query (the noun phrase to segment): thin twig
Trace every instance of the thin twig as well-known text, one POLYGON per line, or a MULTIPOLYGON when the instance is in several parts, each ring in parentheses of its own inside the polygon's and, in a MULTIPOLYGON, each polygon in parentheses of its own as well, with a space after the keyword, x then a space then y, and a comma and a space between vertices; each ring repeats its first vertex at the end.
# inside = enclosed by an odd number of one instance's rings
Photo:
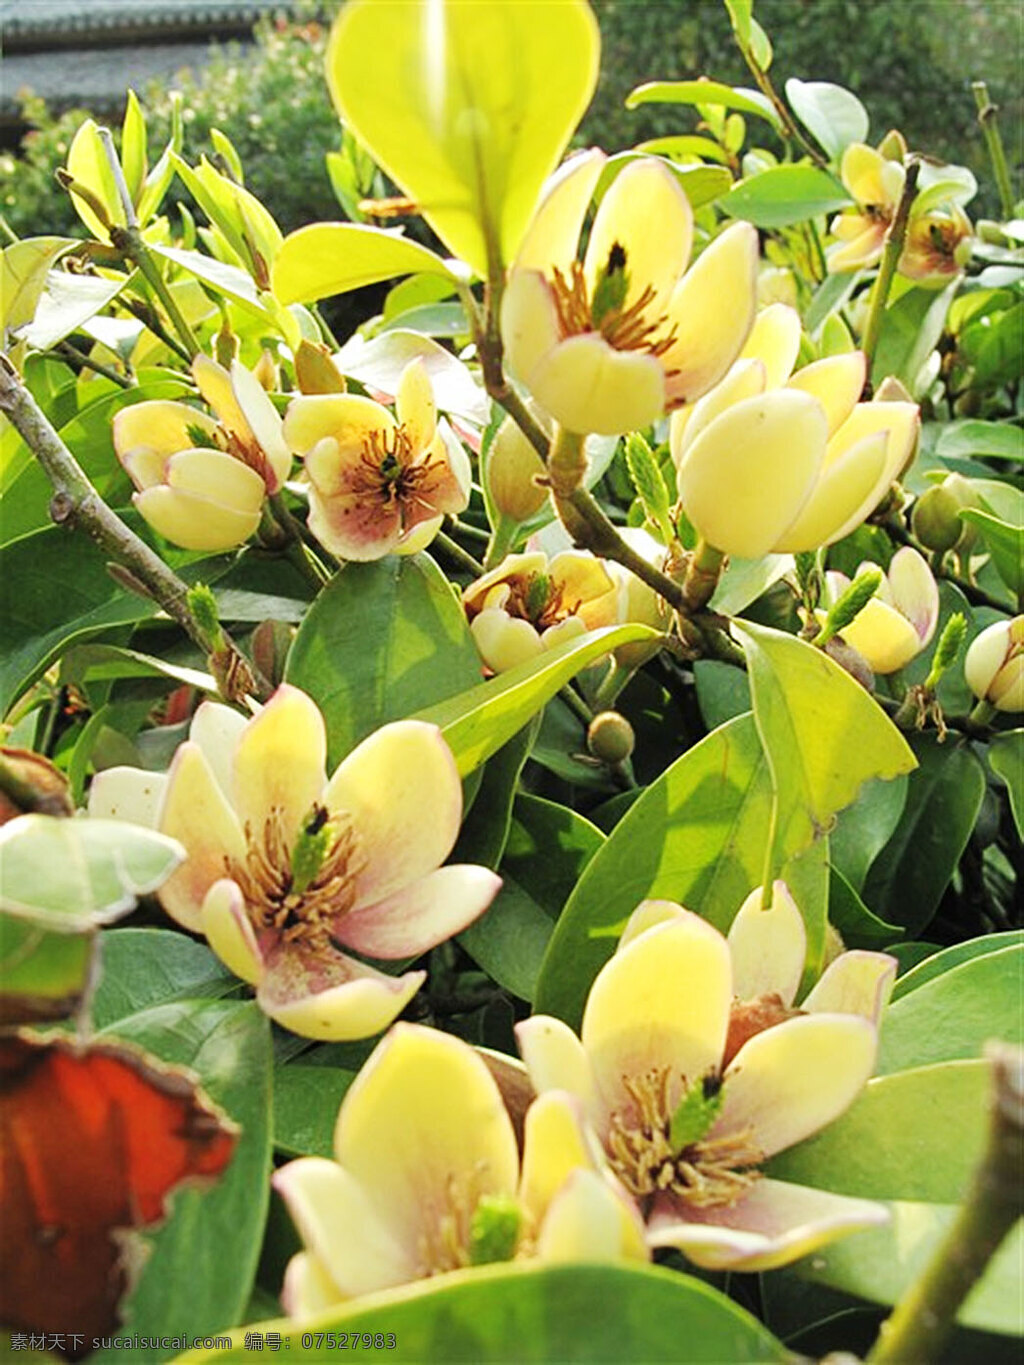
POLYGON ((871 298, 869 312, 864 331, 861 348, 867 358, 869 375, 872 366, 893 278, 903 249, 911 206, 916 195, 917 183, 920 172, 920 162, 913 159, 906 168, 904 184, 896 213, 886 233, 882 257, 871 298))

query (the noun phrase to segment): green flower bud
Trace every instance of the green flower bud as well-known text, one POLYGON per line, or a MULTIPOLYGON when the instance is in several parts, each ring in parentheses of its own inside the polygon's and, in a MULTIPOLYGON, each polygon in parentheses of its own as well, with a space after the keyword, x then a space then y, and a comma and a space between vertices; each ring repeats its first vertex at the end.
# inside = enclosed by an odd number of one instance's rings
POLYGON ((964 526, 958 515, 960 504, 952 492, 940 485, 927 489, 916 501, 911 512, 911 528, 918 541, 929 550, 941 553, 954 549, 963 534, 964 526))
POLYGON ((186 596, 188 606, 199 627, 210 640, 215 649, 221 647, 222 630, 215 597, 209 587, 202 583, 197 583, 188 589, 186 596))
POLYGON ((475 1266, 511 1260, 516 1252, 523 1215, 518 1204, 511 1196, 495 1195, 485 1195, 480 1200, 471 1218, 469 1255, 470 1263, 475 1266))
POLYGON ((547 489, 536 481, 546 473, 543 460, 512 418, 507 417, 498 428, 487 452, 484 462, 484 477, 493 505, 500 515, 518 524, 527 520, 541 509, 547 500, 547 489))
POLYGON ((587 744, 590 753, 602 763, 613 765, 626 761, 631 755, 635 746, 635 735, 630 722, 617 711, 604 711, 595 716, 588 727, 587 744))
POLYGON ((305 395, 316 394, 346 393, 346 382, 325 347, 303 339, 295 352, 294 363, 296 382, 301 393, 305 395))

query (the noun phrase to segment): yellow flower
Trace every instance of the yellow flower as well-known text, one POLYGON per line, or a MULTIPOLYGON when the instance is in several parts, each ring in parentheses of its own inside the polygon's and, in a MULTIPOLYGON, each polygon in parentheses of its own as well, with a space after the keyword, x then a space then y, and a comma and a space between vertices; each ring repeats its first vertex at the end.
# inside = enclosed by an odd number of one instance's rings
POLYGON ((394 552, 411 553, 427 545, 439 529, 444 515, 467 507, 470 478, 469 462, 457 439, 444 424, 438 424, 431 384, 422 360, 416 358, 403 371, 396 396, 396 420, 386 408, 369 398, 342 393, 303 395, 291 401, 284 420, 284 434, 292 449, 303 458, 309 483, 310 529, 327 549, 345 560, 372 561, 394 552))
POLYGON ((534 1101, 526 1115, 522 1170, 513 1127, 496 1083, 481 1056, 457 1037, 415 1025, 398 1023, 380 1043, 343 1099, 334 1135, 335 1161, 309 1156, 283 1166, 273 1179, 302 1236, 305 1248, 289 1262, 282 1299, 289 1314, 299 1317, 377 1290, 518 1255, 535 1254, 546 1260, 647 1259, 642 1229, 634 1209, 610 1173, 573 1097, 555 1093, 534 1101))
POLYGON ((1011 620, 997 622, 984 629, 972 642, 966 654, 964 666, 966 681, 976 697, 989 703, 997 710, 1007 712, 1024 712, 1024 616, 1018 615, 1011 620))
POLYGON ((193 376, 217 419, 184 403, 152 399, 122 409, 113 420, 113 444, 118 457, 138 491, 132 499, 147 524, 181 548, 214 552, 230 549, 244 542, 258 528, 264 496, 277 492, 290 469, 291 457, 281 435, 281 420, 253 373, 236 361, 229 372, 207 356, 199 356, 193 363, 193 376))
MULTIPOLYGON (((932 573, 923 557, 913 548, 905 546, 896 553, 874 596, 842 631, 842 639, 861 654, 875 673, 884 675, 898 671, 918 655, 931 640, 937 624, 939 609, 938 590, 932 573)), ((851 581, 838 571, 829 571, 825 577, 831 601, 837 601, 851 581)), ((866 560, 857 569, 855 577, 878 566, 866 560)))
POLYGON ((570 159, 547 183, 537 212, 512 268, 502 303, 501 325, 509 368, 553 418, 569 431, 615 434, 647 425, 668 409, 699 397, 721 378, 736 356, 753 320, 757 285, 757 233, 749 224, 734 223, 708 246, 689 270, 694 221, 688 200, 667 165, 655 158, 639 158, 619 173, 599 204, 582 263, 576 258, 585 216, 607 157, 595 149, 570 159))
POLYGON ((917 281, 942 280, 962 269, 971 257, 972 224, 959 204, 948 201, 922 211, 914 204, 909 218, 905 242, 898 266, 900 274, 917 281))
POLYGON ((703 1267, 760 1270, 787 1263, 842 1235, 886 1221, 887 1211, 880 1205, 774 1180, 760 1173, 766 1159, 820 1130, 849 1107, 872 1073, 877 1043, 876 1019, 894 974, 894 961, 879 954, 844 954, 832 964, 798 1011, 791 1008, 803 965, 803 927, 781 883, 776 883, 771 910, 759 910, 760 891, 746 901, 728 941, 711 925, 671 902, 644 902, 629 920, 616 953, 596 976, 585 1008, 580 1039, 558 1019, 536 1015, 516 1028, 524 1059, 537 1092, 563 1087, 579 1096, 604 1145, 613 1170, 645 1211, 649 1246, 678 1248, 703 1267))
POLYGON ((905 146, 901 137, 893 149, 897 157, 890 157, 862 143, 852 143, 845 149, 840 166, 841 180, 856 204, 855 208, 845 210, 832 221, 831 230, 842 244, 828 253, 828 268, 831 273, 864 268, 877 262, 882 253, 885 237, 895 215, 905 182, 905 172, 902 162, 905 146))
POLYGON ((185 863, 161 888, 158 896, 167 912, 186 929, 203 935, 230 969, 257 988, 257 1000, 268 1015, 296 1033, 322 1040, 369 1037, 392 1022, 422 983, 425 973, 416 970, 394 979, 347 955, 344 948, 378 959, 412 958, 457 933, 487 909, 501 881, 483 866, 441 864, 454 846, 461 819, 462 789, 451 752, 436 727, 413 721, 394 722, 369 735, 325 780, 326 735, 322 715, 307 694, 284 684, 252 720, 218 703, 201 704, 166 776, 129 768, 110 769, 96 776, 90 795, 89 814, 148 823, 179 840, 189 854, 185 863))
POLYGON ((702 537, 719 551, 753 559, 771 552, 794 552, 826 546, 848 534, 874 510, 912 454, 920 425, 917 405, 903 401, 856 403, 864 383, 865 359, 860 351, 831 356, 791 373, 799 349, 800 321, 794 310, 778 303, 760 313, 740 358, 719 385, 696 404, 672 416, 671 445, 683 509, 702 537))
POLYGON ((615 623, 617 590, 603 562, 588 553, 568 550, 555 555, 549 564, 547 555, 539 551, 511 555, 464 590, 463 600, 472 633, 485 665, 499 673, 537 656, 544 650, 591 629, 615 623))

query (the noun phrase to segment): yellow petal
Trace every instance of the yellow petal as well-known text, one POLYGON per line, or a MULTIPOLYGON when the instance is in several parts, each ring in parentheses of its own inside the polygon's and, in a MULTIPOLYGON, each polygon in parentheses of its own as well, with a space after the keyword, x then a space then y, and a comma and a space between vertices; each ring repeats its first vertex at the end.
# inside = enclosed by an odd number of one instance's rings
POLYGON ((103 770, 95 775, 90 786, 88 798, 88 812, 91 818, 120 819, 156 830, 159 812, 167 781, 166 775, 128 766, 118 766, 103 770))
POLYGON ((582 637, 586 632, 587 627, 579 616, 573 615, 556 624, 546 628, 540 633, 540 641, 543 649, 552 649, 570 640, 582 637))
POLYGON ((286 1313, 292 1318, 304 1318, 344 1301, 338 1290, 320 1261, 311 1252, 300 1252, 291 1257, 286 1266, 280 1298, 286 1313))
POLYGON ((650 1257, 639 1212, 627 1196, 617 1193, 605 1179, 592 1170, 578 1169, 570 1174, 550 1203, 537 1240, 537 1256, 542 1262, 553 1263, 609 1262, 627 1259, 647 1261, 650 1257))
POLYGON ((886 168, 896 164, 887 161, 878 151, 862 143, 852 143, 845 149, 840 165, 841 178, 851 195, 859 204, 881 208, 894 206, 892 174, 886 168))
POLYGON ((565 275, 575 258, 586 213, 607 157, 596 148, 574 154, 546 182, 536 211, 517 254, 513 276, 520 270, 546 272, 552 276, 555 268, 565 275))
POLYGON ((801 1005, 804 1011, 863 1015, 877 1027, 892 991, 898 964, 896 959, 887 954, 860 950, 851 950, 842 953, 831 963, 801 1005))
MULTIPOLYGON (((867 226, 851 234, 843 233, 839 235, 850 238, 845 244, 837 248, 830 249, 827 255, 827 265, 830 273, 838 273, 865 268, 875 263, 880 257, 883 249, 886 232, 886 224, 871 223, 867 226)), ((849 222, 853 223, 853 219, 840 218, 839 222, 849 222)), ((858 224, 867 220, 859 219, 858 224)))
POLYGON ((619 938, 616 951, 620 951, 641 934, 660 924, 673 922, 680 919, 687 913, 678 903, 662 899, 648 899, 641 902, 631 914, 619 938))
POLYGON ((316 704, 302 690, 283 683, 241 733, 233 756, 232 799, 240 820, 252 830, 253 837, 259 844, 268 818, 274 813, 286 845, 290 848, 302 821, 311 816, 315 804, 323 799, 325 786, 326 736, 323 718, 316 704))
POLYGON ((923 647, 932 639, 937 623, 940 605, 936 581, 925 559, 913 547, 903 546, 892 558, 887 576, 894 603, 902 615, 911 622, 923 647))
POLYGON ((841 630, 843 639, 863 656, 875 674, 885 675, 898 671, 918 655, 923 647, 923 642, 910 622, 898 611, 874 597, 864 606, 855 619, 841 630))
POLYGON ((562 331, 550 284, 540 270, 515 268, 511 273, 501 304, 501 327, 506 365, 510 373, 527 384, 548 355, 562 338, 562 331))
POLYGON ((202 429, 212 440, 217 424, 204 412, 180 402, 165 400, 150 400, 125 407, 115 414, 112 425, 114 447, 119 457, 140 448, 163 455, 168 455, 195 445, 195 441, 189 431, 190 427, 202 429))
POLYGON ((868 436, 845 451, 838 460, 827 465, 818 480, 812 495, 800 513, 779 537, 775 545, 775 550, 794 553, 818 548, 840 539, 862 522, 878 503, 891 483, 887 478, 887 433, 879 432, 868 436))
MULTIPOLYGON (((850 415, 830 440, 826 458, 826 465, 833 463, 852 445, 862 440, 868 435, 884 430, 888 433, 886 460, 886 488, 898 477, 911 455, 918 437, 920 426, 920 410, 912 401, 877 401, 869 403, 857 403, 850 415)), ((889 381, 884 381, 881 390, 889 381)))
POLYGON ((732 366, 725 378, 693 405, 673 414, 670 436, 671 450, 677 470, 686 452, 700 433, 725 411, 736 403, 763 394, 766 388, 766 371, 763 361, 754 359, 740 360, 732 366), (676 422, 686 412, 686 421, 676 422))
POLYGON ((578 1037, 565 1023, 551 1016, 535 1015, 515 1026, 516 1039, 534 1089, 540 1094, 550 1090, 568 1091, 579 1098, 591 1119, 596 1115, 596 1091, 590 1061, 578 1037))
POLYGON ((339 451, 346 455, 361 453, 373 433, 393 431, 395 422, 388 410, 370 399, 359 395, 345 394, 302 395, 290 403, 284 418, 283 433, 288 446, 300 456, 305 456, 323 439, 329 437, 337 442, 339 451))
POLYGON ((259 512, 266 494, 266 487, 262 478, 253 470, 232 456, 223 452, 200 448, 181 451, 167 458, 164 475, 168 486, 179 491, 193 494, 232 511, 247 514, 259 512))
POLYGON ((866 362, 863 352, 854 351, 825 358, 802 368, 789 380, 789 387, 808 393, 822 404, 827 416, 829 438, 849 416, 863 389, 866 375, 866 362))
POLYGON ((231 369, 231 381, 238 406, 248 428, 266 458, 273 473, 273 478, 267 490, 276 493, 291 471, 292 453, 283 436, 282 420, 270 398, 253 373, 235 359, 231 369))
POLYGON ((675 343, 660 357, 666 370, 678 372, 670 378, 670 395, 673 405, 698 399, 723 377, 737 357, 753 323, 756 306, 758 251, 758 236, 751 224, 737 223, 729 227, 707 247, 673 291, 668 310, 669 320, 675 330, 675 343))
POLYGON ((149 488, 132 496, 133 503, 148 525, 173 544, 185 549, 212 552, 227 551, 243 544, 258 528, 260 517, 259 511, 244 511, 218 505, 198 495, 162 486, 149 488))
POLYGON ((770 905, 762 909, 762 888, 758 887, 744 900, 729 929, 728 939, 733 971, 733 991, 740 1001, 749 1001, 767 993, 777 993, 787 1007, 792 1004, 802 977, 806 953, 806 934, 803 918, 784 881, 776 880, 773 884, 770 905))
POLYGON ((200 747, 223 793, 230 799, 232 787, 231 775, 235 749, 249 718, 233 708, 216 702, 204 701, 197 709, 189 727, 189 739, 200 747))
POLYGON ((275 985, 268 975, 264 977, 257 992, 257 1002, 267 1015, 289 1031, 317 1041, 342 1042, 360 1040, 374 1035, 389 1027, 407 1005, 426 978, 425 971, 413 971, 396 978, 385 975, 353 959, 345 959, 349 975, 342 983, 315 992, 283 998, 275 992, 275 985))
POLYGON ((535 551, 526 553, 516 553, 506 556, 496 568, 485 573, 466 588, 463 594, 463 602, 471 612, 489 607, 504 605, 508 596, 507 592, 500 600, 492 596, 492 590, 514 578, 546 573, 548 569, 548 558, 543 552, 535 551))
POLYGON ((765 367, 766 387, 771 389, 781 386, 790 377, 799 352, 801 333, 801 321, 796 309, 784 304, 771 304, 758 314, 740 354, 742 359, 759 359, 765 367))
POLYGON ((582 604, 603 597, 614 590, 614 584, 603 562, 590 553, 568 550, 557 554, 550 560, 549 573, 554 588, 562 590, 564 598, 569 602, 578 601, 582 604))
POLYGON ((685 512, 704 539, 720 550, 746 558, 757 558, 779 547, 779 541, 811 496, 824 457, 827 427, 824 411, 813 398, 785 388, 734 404, 700 434, 685 454, 678 472, 678 488, 685 512))
POLYGON ((565 339, 546 354, 523 379, 536 399, 567 431, 613 435, 644 427, 661 415, 665 408, 665 377, 658 359, 643 351, 615 351, 599 333, 590 332, 565 339))
POLYGON ((202 905, 208 889, 224 876, 228 860, 241 864, 247 855, 241 827, 201 750, 194 743, 186 742, 178 747, 170 768, 158 823, 160 831, 180 840, 189 855, 185 863, 160 888, 158 897, 169 914, 188 929, 198 931, 201 926, 202 905))
POLYGON ((215 360, 205 355, 197 355, 192 362, 192 372, 200 393, 222 424, 232 432, 243 436, 247 434, 248 427, 236 397, 229 372, 215 360))
POLYGON ((248 917, 243 896, 237 884, 229 879, 221 879, 212 885, 204 898, 201 914, 201 928, 211 948, 230 970, 250 984, 257 985, 263 976, 263 963, 251 922, 248 917))
POLYGON ((410 531, 403 534, 394 548, 394 553, 403 556, 413 555, 427 548, 432 542, 443 525, 444 516, 437 516, 426 521, 420 522, 410 531))
POLYGON ((592 1130, 587 1127, 583 1108, 578 1098, 563 1090, 551 1090, 537 1096, 527 1111, 525 1120, 523 1159, 519 1193, 520 1200, 535 1227, 539 1226, 551 1201, 574 1170, 580 1168, 596 1170, 603 1165, 601 1149, 592 1130))
POLYGON ((431 382, 422 358, 417 357, 406 366, 401 375, 396 396, 396 413, 398 421, 404 429, 414 452, 424 451, 434 439, 436 424, 436 410, 431 382))

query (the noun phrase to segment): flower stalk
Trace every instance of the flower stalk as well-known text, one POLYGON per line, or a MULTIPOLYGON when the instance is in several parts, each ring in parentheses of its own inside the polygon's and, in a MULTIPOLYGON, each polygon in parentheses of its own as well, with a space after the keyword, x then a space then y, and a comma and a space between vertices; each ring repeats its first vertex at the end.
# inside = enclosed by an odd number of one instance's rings
POLYGON ((1014 196, 1004 149, 997 121, 998 106, 990 100, 987 84, 983 79, 970 83, 978 111, 978 118, 987 146, 999 195, 1003 219, 1011 219, 1014 215, 1014 196))
POLYGON ((883 318, 894 276, 902 253, 908 225, 911 206, 916 195, 917 183, 920 172, 920 162, 912 159, 907 166, 903 189, 895 215, 887 233, 878 274, 872 294, 869 312, 862 341, 862 349, 867 357, 869 374, 879 339, 883 318))

